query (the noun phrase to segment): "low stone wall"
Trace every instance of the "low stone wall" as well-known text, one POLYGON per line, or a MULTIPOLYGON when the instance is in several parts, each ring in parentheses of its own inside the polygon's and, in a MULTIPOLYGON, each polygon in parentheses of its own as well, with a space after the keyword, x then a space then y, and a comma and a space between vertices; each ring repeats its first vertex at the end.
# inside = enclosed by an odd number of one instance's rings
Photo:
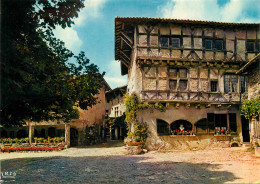
POLYGON ((159 138, 157 141, 153 141, 148 139, 147 144, 147 148, 150 150, 167 150, 171 149, 186 150, 196 150, 221 147, 220 148, 230 147, 231 144, 234 138, 230 135, 217 135, 219 136, 211 135, 166 135, 164 136, 159 136, 159 138))
POLYGON ((30 145, 29 143, 25 143, 17 144, 19 143, 6 144, 2 144, 1 142, 0 147, 1 148, 5 148, 16 147, 14 148, 23 147, 60 147, 65 146, 65 143, 63 142, 59 143, 33 143, 30 145))

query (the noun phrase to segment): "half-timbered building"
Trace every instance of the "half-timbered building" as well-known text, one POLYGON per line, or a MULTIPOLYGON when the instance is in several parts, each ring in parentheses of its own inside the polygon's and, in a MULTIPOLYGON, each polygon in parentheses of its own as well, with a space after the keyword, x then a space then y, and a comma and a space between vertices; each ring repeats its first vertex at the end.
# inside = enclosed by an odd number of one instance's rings
POLYGON ((259 24, 255 23, 233 23, 171 19, 136 17, 115 17, 115 58, 121 62, 121 74, 124 75, 128 74, 128 93, 136 92, 140 102, 151 103, 160 103, 166 107, 166 111, 162 112, 154 109, 142 110, 138 112, 138 122, 146 122, 149 126, 150 135, 148 141, 148 145, 152 147, 163 144, 172 146, 191 147, 198 144, 197 139, 201 146, 207 146, 219 143, 228 145, 230 140, 249 141, 248 129, 241 127, 246 127, 247 122, 243 119, 241 119, 239 107, 243 98, 247 95, 247 76, 243 74, 236 74, 243 65, 256 56, 259 52, 260 35, 259 24), (179 144, 179 140, 187 140, 189 144, 179 144), (178 133, 180 132, 183 126, 185 133, 178 133), (184 134, 192 134, 192 136, 184 136, 184 134))

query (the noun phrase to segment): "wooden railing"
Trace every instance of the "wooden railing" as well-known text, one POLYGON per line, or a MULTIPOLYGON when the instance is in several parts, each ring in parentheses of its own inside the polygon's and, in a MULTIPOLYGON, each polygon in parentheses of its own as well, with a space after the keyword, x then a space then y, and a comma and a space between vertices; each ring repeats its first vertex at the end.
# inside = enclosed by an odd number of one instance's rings
POLYGON ((190 91, 185 92, 166 90, 151 90, 147 91, 142 91, 140 95, 141 100, 144 101, 166 101, 172 102, 176 101, 193 102, 206 102, 213 103, 211 102, 220 103, 242 102, 241 101, 241 94, 237 93, 233 93, 205 92, 188 92, 190 91))

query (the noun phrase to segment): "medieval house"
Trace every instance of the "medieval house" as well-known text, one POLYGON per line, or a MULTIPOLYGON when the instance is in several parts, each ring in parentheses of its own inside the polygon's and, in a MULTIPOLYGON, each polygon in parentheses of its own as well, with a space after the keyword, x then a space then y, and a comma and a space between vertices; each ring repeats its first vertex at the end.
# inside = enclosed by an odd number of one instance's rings
POLYGON ((148 141, 148 146, 159 145, 163 143, 168 143, 172 146, 193 146, 191 141, 200 140, 199 144, 207 146, 213 143, 223 141, 227 142, 234 139, 244 142, 249 142, 249 132, 245 127, 249 124, 245 119, 241 118, 239 107, 243 98, 247 96, 248 84, 248 79, 246 74, 238 73, 239 69, 258 54, 260 50, 259 46, 260 36, 259 24, 253 23, 232 23, 204 21, 135 17, 115 17, 115 58, 121 62, 121 74, 124 75, 128 74, 128 93, 136 92, 140 102, 151 103, 160 103, 166 107, 166 112, 161 112, 155 109, 139 110, 138 115, 138 121, 148 123, 150 133, 148 141), (192 136, 187 136, 183 133, 178 137, 180 130, 191 132, 192 136), (179 140, 187 140, 190 144, 182 145, 178 145, 179 140), (226 135, 217 136, 224 133, 226 135))
MULTIPOLYGON (((112 90, 106 92, 106 114, 107 118, 114 119, 118 118, 124 115, 125 110, 124 99, 124 94, 126 94, 127 87, 126 85, 124 86, 118 87, 112 90)), ((122 139, 125 137, 126 133, 126 128, 124 123, 118 123, 113 126, 109 125, 106 125, 107 129, 107 137, 111 140, 115 140, 122 139)))

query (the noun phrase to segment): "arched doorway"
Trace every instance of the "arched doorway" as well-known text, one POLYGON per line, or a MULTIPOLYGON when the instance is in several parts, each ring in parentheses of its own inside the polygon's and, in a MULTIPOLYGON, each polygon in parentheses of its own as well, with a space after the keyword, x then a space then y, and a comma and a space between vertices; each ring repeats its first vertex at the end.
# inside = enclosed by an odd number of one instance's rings
POLYGON ((159 119, 157 119, 157 133, 160 135, 168 135, 169 133, 169 125, 166 121, 159 119))
POLYGON ((78 144, 78 131, 74 128, 70 128, 70 142, 71 146, 77 146, 78 144))
POLYGON ((188 131, 187 130, 191 131, 192 129, 192 125, 189 121, 183 120, 177 120, 173 122, 173 124, 172 122, 170 126, 171 130, 177 130, 181 131, 180 130, 181 125, 183 125, 184 129, 184 131, 188 131))

